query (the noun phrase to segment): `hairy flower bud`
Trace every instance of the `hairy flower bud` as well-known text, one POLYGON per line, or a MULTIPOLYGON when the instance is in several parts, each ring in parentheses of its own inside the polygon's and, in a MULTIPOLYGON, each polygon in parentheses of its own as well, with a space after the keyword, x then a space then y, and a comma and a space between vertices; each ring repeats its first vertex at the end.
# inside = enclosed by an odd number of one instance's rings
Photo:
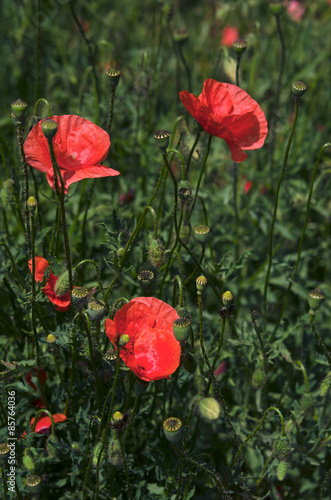
POLYGON ((54 289, 55 293, 58 297, 62 297, 63 296, 69 291, 70 287, 69 279, 69 275, 68 271, 64 271, 59 277, 56 282, 55 285, 54 289))
POLYGON ((24 466, 27 470, 32 471, 35 469, 35 465, 32 458, 29 453, 27 449, 26 448, 22 461, 24 466))
POLYGON ((320 389, 320 393, 321 397, 322 397, 326 396, 331 386, 331 370, 326 376, 321 383, 320 389))
POLYGON ((118 466, 122 465, 123 461, 123 456, 121 450, 120 443, 115 439, 111 439, 109 443, 108 450, 108 456, 110 461, 112 465, 117 466, 118 466))
POLYGON ((288 469, 288 463, 282 460, 283 461, 280 461, 277 467, 277 472, 276 470, 277 479, 282 482, 285 477, 288 469))
POLYGON ((154 238, 151 243, 149 249, 149 259, 152 265, 157 269, 161 267, 164 262, 165 256, 165 250, 163 242, 159 239, 154 238))
MULTIPOLYGON (((92 462, 94 467, 96 467, 98 462, 99 457, 102 447, 102 442, 100 442, 94 447, 93 451, 93 455, 92 462)), ((105 457, 105 452, 103 449, 102 454, 100 459, 100 463, 102 463, 104 461, 105 457)))
POLYGON ((211 397, 200 399, 198 408, 199 410, 200 416, 208 420, 217 420, 220 414, 220 406, 217 400, 211 397))
POLYGON ((183 224, 181 225, 179 234, 180 238, 184 244, 187 244, 189 240, 191 233, 192 228, 190 223, 189 220, 184 220, 183 224))
POLYGON ((292 447, 289 438, 286 436, 279 436, 274 440, 273 445, 273 455, 282 460, 283 459, 288 459, 291 455, 292 451, 292 447))

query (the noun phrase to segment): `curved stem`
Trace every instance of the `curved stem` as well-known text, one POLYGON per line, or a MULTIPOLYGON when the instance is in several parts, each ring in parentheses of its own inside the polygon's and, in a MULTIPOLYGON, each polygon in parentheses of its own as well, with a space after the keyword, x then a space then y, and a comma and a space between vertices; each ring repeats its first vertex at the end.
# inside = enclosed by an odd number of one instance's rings
POLYGON ((196 137, 190 151, 189 156, 187 162, 186 172, 185 175, 186 179, 188 176, 189 168, 192 157, 195 149, 199 141, 200 136, 201 132, 198 132, 196 135, 196 137))
POLYGON ((207 397, 209 392, 212 381, 212 375, 214 371, 217 359, 221 350, 222 345, 223 341, 224 332, 225 328, 226 319, 224 317, 222 320, 222 324, 220 338, 216 354, 215 355, 213 362, 211 366, 211 372, 205 393, 205 397, 207 397))
POLYGON ((182 62, 186 72, 188 81, 188 91, 191 92, 192 92, 191 76, 191 72, 183 53, 181 44, 178 44, 178 50, 179 56, 182 62))
POLYGON ((208 157, 210 150, 211 141, 213 136, 209 134, 208 145, 207 143, 207 148, 202 166, 200 172, 194 198, 191 208, 188 215, 188 219, 189 219, 191 215, 195 205, 197 197, 198 197, 199 190, 202 178, 202 176, 204 172, 208 157))
POLYGON ((168 148, 167 153, 171 153, 171 152, 178 155, 180 158, 182 165, 182 180, 185 180, 185 162, 182 154, 176 149, 169 149, 168 148))
POLYGON ((297 364, 301 369, 302 370, 305 382, 306 390, 306 394, 308 394, 310 393, 309 388, 309 386, 307 374, 304 366, 302 362, 301 361, 297 361, 297 364))

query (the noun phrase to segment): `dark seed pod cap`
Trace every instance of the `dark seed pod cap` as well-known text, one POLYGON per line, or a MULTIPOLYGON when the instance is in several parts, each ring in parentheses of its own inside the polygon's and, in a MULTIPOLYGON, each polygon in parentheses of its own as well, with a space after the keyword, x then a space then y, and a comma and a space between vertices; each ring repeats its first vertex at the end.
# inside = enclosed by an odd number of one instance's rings
POLYGON ((1 443, 0 446, 0 459, 1 459, 5 460, 9 454, 11 448, 10 447, 8 443, 1 443))
POLYGON ((166 419, 163 423, 163 430, 166 438, 169 442, 174 443, 178 442, 181 438, 182 434, 182 424, 181 420, 175 417, 171 417, 166 419))
POLYGON ((160 130, 154 133, 154 138, 159 149, 164 153, 165 153, 169 145, 169 140, 170 134, 168 131, 164 130, 160 130))
POLYGON ((109 78, 109 82, 111 89, 116 89, 119 83, 121 73, 120 70, 114 67, 112 67, 106 70, 106 74, 109 78))
POLYGON ((149 382, 145 381, 141 379, 137 378, 135 381, 134 386, 134 391, 137 397, 145 393, 146 392, 149 385, 149 382))
POLYGON ((37 475, 31 475, 26 478, 26 485, 28 488, 30 493, 36 493, 40 491, 41 481, 41 477, 37 475))
POLYGON ((199 412, 201 416, 202 417, 206 419, 211 421, 213 420, 217 420, 220 414, 220 406, 217 400, 211 397, 206 397, 208 398, 204 398, 199 401, 199 412))
POLYGON ((201 244, 205 244, 208 242, 210 234, 210 229, 208 226, 204 225, 201 225, 194 228, 194 235, 196 240, 201 244))
POLYGON ((27 201, 27 205, 28 211, 32 214, 34 214, 36 210, 37 206, 37 201, 35 197, 31 196, 30 196, 27 201))
POLYGON ((149 249, 149 259, 152 265, 157 269, 161 267, 164 262, 165 256, 165 250, 163 242, 159 239, 154 238, 151 243, 149 249))
POLYGON ((286 9, 286 7, 283 1, 275 0, 271 0, 269 4, 270 11, 275 15, 278 16, 284 13, 286 9))
POLYGON ((26 116, 27 108, 28 104, 21 99, 20 98, 16 100, 11 104, 12 113, 14 114, 15 118, 19 120, 20 119, 25 117, 26 116))
POLYGON ((187 340, 190 334, 190 329, 191 321, 187 318, 178 318, 174 320, 173 325, 173 332, 175 337, 179 342, 183 342, 187 340))
POLYGON ((73 304, 77 307, 82 307, 86 302, 89 296, 89 291, 86 287, 80 286, 78 286, 72 289, 72 300, 73 304))
POLYGON ((295 81, 297 82, 292 83, 292 93, 297 97, 302 97, 306 91, 308 87, 307 86, 305 83, 299 81, 295 81))
POLYGON ((179 30, 174 30, 173 35, 173 40, 177 43, 181 45, 185 43, 189 38, 189 34, 187 30, 185 29, 177 29, 179 30))
POLYGON ((150 270, 142 270, 137 276, 139 283, 142 287, 143 288, 150 288, 154 281, 154 277, 155 277, 154 273, 150 270))
POLYGON ((89 302, 87 311, 89 316, 91 320, 98 322, 99 322, 106 316, 107 312, 106 306, 105 302, 104 302, 100 300, 94 299, 89 302))
POLYGON ((320 307, 326 298, 324 294, 320 289, 317 288, 309 292, 308 301, 308 302, 310 309, 309 314, 310 314, 314 315, 315 313, 320 307))
POLYGON ((233 48, 238 55, 241 55, 246 51, 247 47, 247 41, 243 39, 236 39, 233 44, 233 48))
POLYGON ((55 285, 54 289, 55 293, 58 297, 62 297, 63 296, 68 292, 70 288, 69 279, 69 275, 68 271, 64 271, 59 277, 56 282, 55 285))
POLYGON ((196 287, 198 292, 202 292, 206 286, 207 284, 207 279, 206 277, 201 275, 197 278, 196 279, 196 287))
POLYGON ((41 125, 42 131, 44 135, 50 143, 52 141, 58 129, 58 124, 56 121, 49 119, 45 119, 42 123, 41 125))

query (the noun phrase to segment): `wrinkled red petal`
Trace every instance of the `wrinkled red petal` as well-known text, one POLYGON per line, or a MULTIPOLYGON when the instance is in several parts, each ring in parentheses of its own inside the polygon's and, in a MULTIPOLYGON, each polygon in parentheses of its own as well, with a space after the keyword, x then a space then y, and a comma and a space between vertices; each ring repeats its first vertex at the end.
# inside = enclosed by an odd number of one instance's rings
MULTIPOLYGON (((173 323, 175 319, 179 318, 179 316, 173 307, 169 305, 161 300, 153 297, 138 297, 131 300, 131 302, 136 303, 138 302, 147 306, 150 312, 154 317, 154 321, 153 328, 161 328, 172 331, 173 323)), ((144 326, 148 326, 145 322, 144 326)))
POLYGON ((146 381, 153 380, 157 380, 169 377, 179 366, 180 356, 181 351, 180 344, 170 331, 157 328, 149 329, 147 328, 137 335, 134 346, 135 361, 137 368, 133 371, 141 378, 146 381))
MULTIPOLYGON (((47 260, 40 256, 35 256, 35 281, 40 282, 42 282, 44 275, 45 271, 49 265, 47 260)), ((32 259, 28 260, 28 264, 31 274, 32 272, 32 259)))
MULTIPOLYGON (((89 167, 83 168, 81 167, 77 170, 60 170, 65 187, 64 193, 67 194, 69 186, 73 183, 77 182, 86 178, 95 178, 115 176, 120 175, 119 171, 100 165, 94 165, 89 167)), ((49 170, 47 173, 47 180, 52 189, 55 189, 54 174, 53 170, 49 170)), ((61 186, 59 180, 59 189, 61 186)))
MULTIPOLYGON (((37 425, 36 423, 35 433, 42 432, 50 428, 52 424, 51 419, 51 418, 47 416, 39 419, 38 420, 37 425)), ((66 420, 66 415, 62 414, 54 414, 53 417, 54 423, 62 422, 66 420)), ((32 430, 35 419, 35 417, 33 417, 30 422, 31 428, 32 430)))
POLYGON ((228 88, 225 84, 219 82, 212 79, 207 79, 204 83, 203 91, 198 98, 202 104, 209 108, 210 112, 218 115, 221 117, 225 116, 231 113, 233 109, 232 97, 228 88))

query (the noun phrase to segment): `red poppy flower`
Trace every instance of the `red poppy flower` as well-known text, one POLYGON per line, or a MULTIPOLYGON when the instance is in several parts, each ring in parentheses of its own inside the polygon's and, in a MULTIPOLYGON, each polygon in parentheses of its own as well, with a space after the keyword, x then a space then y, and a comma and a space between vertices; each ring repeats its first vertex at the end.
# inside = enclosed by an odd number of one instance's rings
MULTIPOLYGON (((41 418, 39 418, 36 425, 34 433, 42 433, 47 434, 50 427, 51 427, 52 423, 51 418, 47 416, 41 418)), ((66 420, 66 415, 62 414, 56 414, 52 415, 54 422, 55 423, 62 422, 66 420)), ((33 417, 30 422, 31 428, 32 430, 35 419, 35 417, 33 417)))
MULTIPOLYGON (((46 295, 49 299, 55 306, 56 310, 63 312, 67 311, 69 308, 71 299, 69 290, 64 296, 58 297, 55 293, 55 285, 59 277, 55 276, 50 270, 49 276, 47 280, 46 285, 42 290, 46 295)), ((47 260, 39 256, 35 256, 35 280, 38 282, 42 282, 46 270, 49 264, 47 260)), ((32 273, 32 259, 30 259, 28 263, 29 268, 32 273)))
POLYGON ((237 28, 233 26, 225 26, 223 30, 222 31, 222 37, 220 43, 220 44, 225 46, 228 47, 232 47, 233 43, 239 38, 239 32, 237 28))
MULTIPOLYGON (((110 144, 109 136, 105 131, 88 120, 75 115, 64 115, 62 116, 53 116, 50 118, 58 123, 58 129, 53 141, 54 152, 56 157, 65 186, 65 193, 68 193, 68 187, 73 183, 86 178, 96 178, 120 175, 120 172, 99 164, 108 156, 110 144)), ((41 124, 43 120, 35 125, 28 135, 24 145, 24 150, 26 159, 29 164, 38 170, 47 174, 47 181, 54 191, 54 174, 47 140, 42 131, 41 124)))
POLYGON ((230 150, 232 158, 235 162, 240 162, 246 159, 247 157, 243 150, 257 149, 263 146, 268 131, 267 122, 264 114, 258 103, 249 96, 245 91, 234 85, 226 83, 221 83, 211 79, 207 79, 204 83, 203 92, 197 97, 187 91, 180 92, 180 99, 185 107, 206 132, 214 136, 221 138, 225 140, 230 150))
POLYGON ((142 380, 149 381, 167 378, 179 367, 181 349, 180 344, 173 335, 173 321, 179 317, 177 313, 172 307, 160 300, 153 297, 138 297, 123 306, 115 315, 114 320, 106 319, 105 327, 106 333, 111 342, 116 346, 121 335, 125 334, 129 336, 129 342, 120 349, 120 357, 129 368, 142 380))

